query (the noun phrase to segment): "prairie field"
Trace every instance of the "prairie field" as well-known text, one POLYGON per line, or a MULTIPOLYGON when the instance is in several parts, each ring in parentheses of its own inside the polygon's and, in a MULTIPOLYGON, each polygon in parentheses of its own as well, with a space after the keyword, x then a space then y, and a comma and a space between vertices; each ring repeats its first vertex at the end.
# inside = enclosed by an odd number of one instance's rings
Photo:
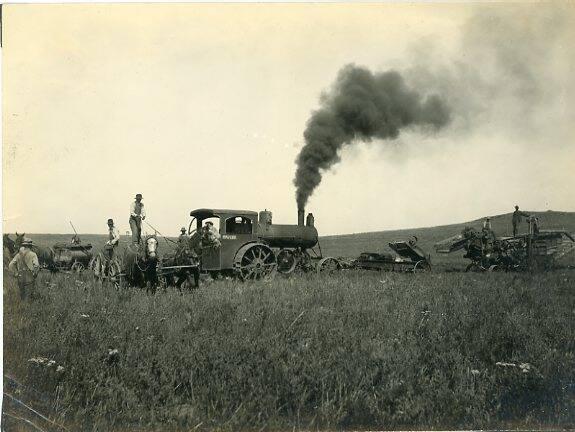
MULTIPOLYGON (((203 279, 199 289, 181 293, 171 287, 152 296, 136 288, 119 289, 97 282, 86 272, 79 274, 41 272, 32 298, 20 300, 14 279, 4 273, 4 411, 16 409, 7 392, 70 430, 94 431, 289 430, 575 428, 575 276, 572 253, 557 270, 545 273, 465 273, 462 255, 440 256, 433 252, 432 243, 458 233, 464 225, 481 224, 479 220, 466 224, 411 230, 321 238, 324 255, 356 257, 361 251, 384 251, 388 241, 416 234, 423 248, 431 254, 435 269, 431 273, 407 274, 346 270, 331 274, 278 275, 272 282, 243 283, 230 279, 203 279)), ((575 230, 574 213, 547 212, 548 227, 575 230)), ((60 235, 30 235, 37 244, 49 245, 67 238, 60 235)), ((83 242, 91 242, 98 251, 105 236, 81 235, 83 242)), ((494 230, 503 236, 504 230, 508 215, 494 218, 494 230)), ((44 420, 44 430, 62 430, 44 420)), ((3 425, 14 421, 3 414, 3 425)))
POLYGON ((207 281, 197 291, 182 293, 170 288, 153 296, 137 289, 120 289, 94 283, 88 275, 41 273, 33 298, 20 302, 13 279, 4 278, 4 371, 41 397, 34 406, 71 430, 101 431, 130 430, 205 430, 370 429, 551 428, 575 426, 575 271, 566 269, 544 274, 486 274, 452 273, 408 274, 344 271, 331 275, 296 275, 266 283, 242 283, 232 280, 207 281))

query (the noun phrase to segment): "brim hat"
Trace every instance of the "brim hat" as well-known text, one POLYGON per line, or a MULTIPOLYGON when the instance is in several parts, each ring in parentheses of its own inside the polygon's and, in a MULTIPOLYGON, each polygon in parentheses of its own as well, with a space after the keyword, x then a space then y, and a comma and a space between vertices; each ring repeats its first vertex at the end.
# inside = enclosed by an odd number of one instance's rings
POLYGON ((107 223, 110 224, 110 223, 113 224, 114 223, 113 219, 109 218, 111 219, 108 219, 107 223))
POLYGON ((143 198, 142 194, 136 194, 135 198, 138 199, 143 199, 143 198))
POLYGON ((183 226, 180 231, 185 232, 186 230, 185 226, 184 228, 183 226))
POLYGON ((33 241, 29 238, 24 238, 21 244, 23 246, 33 246, 33 241))

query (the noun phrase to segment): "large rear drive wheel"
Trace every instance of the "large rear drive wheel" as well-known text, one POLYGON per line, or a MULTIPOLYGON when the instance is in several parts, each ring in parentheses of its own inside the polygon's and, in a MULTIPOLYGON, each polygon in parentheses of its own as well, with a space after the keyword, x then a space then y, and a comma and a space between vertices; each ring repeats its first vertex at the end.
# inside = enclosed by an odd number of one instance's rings
POLYGON ((239 249, 234 260, 234 266, 238 277, 243 281, 250 280, 269 280, 274 278, 277 268, 277 264, 274 252, 265 244, 256 243, 245 245, 239 249))

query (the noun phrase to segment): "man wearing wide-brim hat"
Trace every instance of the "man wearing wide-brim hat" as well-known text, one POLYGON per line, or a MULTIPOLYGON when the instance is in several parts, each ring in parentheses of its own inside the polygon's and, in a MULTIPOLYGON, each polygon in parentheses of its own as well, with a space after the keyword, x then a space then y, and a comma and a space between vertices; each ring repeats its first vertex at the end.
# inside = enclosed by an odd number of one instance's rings
POLYGON ((139 243, 141 238, 141 222, 145 219, 146 215, 144 205, 141 201, 142 201, 142 194, 136 194, 135 201, 131 204, 130 213, 130 217, 129 222, 132 234, 132 243, 139 243))
POLYGON ((111 260, 114 256, 114 249, 118 246, 120 239, 120 233, 118 229, 115 225, 113 219, 109 218, 107 222, 108 228, 108 239, 104 247, 108 259, 111 260))
POLYGON ((515 211, 513 212, 512 219, 513 235, 514 237, 518 235, 518 228, 521 222, 523 216, 524 217, 529 218, 530 216, 529 214, 519 210, 519 206, 515 204, 515 211))
POLYGON ((185 227, 182 227, 180 231, 180 234, 178 238, 178 243, 183 243, 185 244, 189 238, 187 231, 185 227))
POLYGON ((19 252, 15 256, 9 265, 9 271, 17 278, 20 294, 20 298, 25 299, 28 294, 32 292, 35 286, 35 282, 40 269, 38 258, 36 254, 32 249, 33 243, 31 239, 25 237, 22 242, 19 252))

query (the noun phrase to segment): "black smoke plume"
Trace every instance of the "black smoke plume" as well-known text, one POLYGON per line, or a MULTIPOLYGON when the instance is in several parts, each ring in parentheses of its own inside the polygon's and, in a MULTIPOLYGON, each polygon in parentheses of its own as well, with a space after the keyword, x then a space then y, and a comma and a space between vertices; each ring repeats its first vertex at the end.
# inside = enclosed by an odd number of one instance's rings
POLYGON ((440 97, 433 95, 426 97, 408 87, 399 73, 392 71, 374 74, 365 68, 347 64, 339 73, 336 81, 330 93, 322 96, 320 109, 312 113, 304 133, 305 144, 297 158, 297 169, 294 181, 298 208, 304 208, 309 197, 321 181, 322 173, 340 160, 338 153, 343 146, 359 141, 370 141, 374 139, 396 139, 401 129, 411 126, 425 126, 438 129, 446 125, 450 118, 450 111, 446 104, 440 97))

